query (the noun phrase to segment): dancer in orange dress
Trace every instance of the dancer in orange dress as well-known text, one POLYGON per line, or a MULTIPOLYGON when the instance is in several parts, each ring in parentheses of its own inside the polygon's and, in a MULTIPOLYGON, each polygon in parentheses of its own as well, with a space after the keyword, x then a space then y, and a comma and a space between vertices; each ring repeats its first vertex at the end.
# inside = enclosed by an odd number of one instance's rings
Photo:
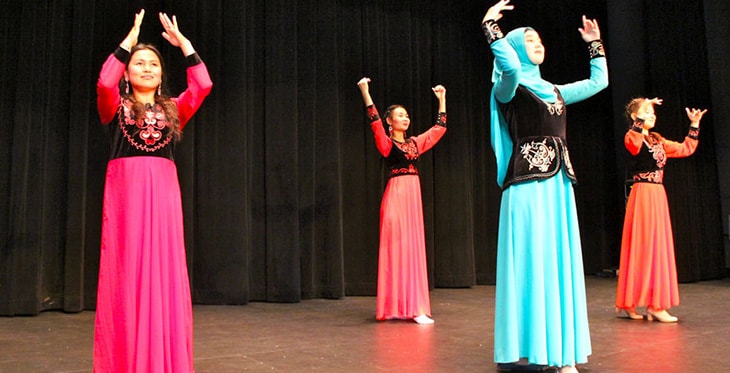
POLYGON ((384 116, 389 127, 389 135, 385 132, 382 121, 374 105, 369 92, 369 78, 362 78, 358 83, 367 111, 377 148, 385 160, 389 173, 389 178, 382 200, 380 214, 380 234, 376 316, 376 320, 399 319, 411 319, 420 324, 430 324, 434 322, 431 318, 421 191, 417 163, 418 157, 435 145, 446 132, 446 90, 442 85, 431 88, 439 101, 438 113, 433 126, 423 134, 409 138, 405 134, 411 122, 406 108, 400 105, 393 105, 387 108, 384 116))
POLYGON ((691 123, 689 132, 682 143, 665 139, 653 130, 656 120, 654 106, 662 103, 661 99, 635 98, 627 105, 626 114, 633 124, 624 137, 625 146, 632 157, 629 168, 634 182, 627 203, 624 223, 616 300, 616 310, 632 319, 640 320, 644 317, 636 311, 636 307, 646 307, 647 319, 663 322, 677 322, 678 318, 669 314, 666 310, 679 304, 679 297, 674 250, 673 236, 667 200, 663 182, 664 167, 668 158, 678 158, 687 157, 693 154, 698 144, 699 127, 700 121, 707 110, 685 109, 691 123))

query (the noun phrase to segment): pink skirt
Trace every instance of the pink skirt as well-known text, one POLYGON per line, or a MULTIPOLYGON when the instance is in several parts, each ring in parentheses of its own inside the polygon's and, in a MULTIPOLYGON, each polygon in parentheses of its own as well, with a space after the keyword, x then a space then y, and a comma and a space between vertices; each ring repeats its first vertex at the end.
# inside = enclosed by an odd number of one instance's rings
POLYGON ((381 320, 403 318, 413 318, 420 315, 431 315, 423 217, 420 183, 418 175, 406 175, 391 178, 386 187, 381 205, 377 295, 376 319, 381 320))
POLYGON ((641 182, 633 185, 627 204, 623 230, 616 300, 616 307, 623 309, 648 306, 658 310, 670 308, 679 304, 679 293, 674 251, 673 234, 665 190, 662 184, 645 183, 641 182))
POLYGON ((137 156, 114 159, 108 163, 105 183, 100 262, 94 340, 94 372, 193 372, 193 317, 185 250, 180 190, 175 163, 163 157, 137 156))

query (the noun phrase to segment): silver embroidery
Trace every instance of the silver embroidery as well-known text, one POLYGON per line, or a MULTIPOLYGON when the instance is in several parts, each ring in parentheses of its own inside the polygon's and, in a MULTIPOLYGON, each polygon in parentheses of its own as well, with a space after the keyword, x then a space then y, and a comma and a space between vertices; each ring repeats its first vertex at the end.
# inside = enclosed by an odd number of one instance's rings
POLYGON ((663 170, 656 170, 647 172, 639 173, 633 176, 633 180, 637 182, 642 181, 648 181, 654 183, 661 184, 663 181, 663 170))
POLYGON ((551 103, 545 103, 547 107, 548 112, 552 115, 556 115, 558 116, 562 115, 564 106, 563 105, 562 101, 557 101, 559 102, 551 103))
POLYGON ((563 157, 566 168, 567 171, 569 175, 573 175, 574 177, 574 172, 571 161, 570 160, 568 151, 567 147, 563 146, 563 157))
POLYGON ((647 137, 645 137, 644 142, 647 146, 650 153, 652 153, 653 159, 656 161, 657 167, 662 168, 665 166, 667 159, 665 151, 661 143, 657 141, 652 137, 649 137, 647 142, 647 137))
POLYGON ((546 138, 541 142, 534 142, 526 143, 521 146, 520 152, 525 160, 529 163, 529 169, 537 168, 542 172, 547 172, 556 154, 554 148, 546 144, 546 138))

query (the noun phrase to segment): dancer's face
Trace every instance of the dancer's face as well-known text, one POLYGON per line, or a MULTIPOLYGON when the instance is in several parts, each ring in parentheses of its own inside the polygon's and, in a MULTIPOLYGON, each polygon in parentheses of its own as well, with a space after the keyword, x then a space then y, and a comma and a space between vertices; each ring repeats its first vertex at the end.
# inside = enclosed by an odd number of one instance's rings
POLYGON ((157 89, 161 82, 162 74, 162 66, 159 58, 156 53, 151 50, 145 49, 140 49, 131 56, 127 68, 127 77, 131 86, 137 91, 153 91, 157 89))
POLYGON ((533 30, 526 30, 525 33, 525 46, 527 55, 531 62, 536 65, 540 65, 544 61, 545 55, 545 49, 537 32, 533 30))
POLYGON ((636 120, 639 119, 643 120, 643 129, 649 130, 655 127, 656 117, 653 105, 648 99, 645 102, 641 104, 636 112, 632 114, 632 119, 636 120))
POLYGON ((410 118, 408 112, 403 107, 394 108, 387 119, 388 124, 392 127, 394 131, 404 132, 408 129, 410 122, 410 118))

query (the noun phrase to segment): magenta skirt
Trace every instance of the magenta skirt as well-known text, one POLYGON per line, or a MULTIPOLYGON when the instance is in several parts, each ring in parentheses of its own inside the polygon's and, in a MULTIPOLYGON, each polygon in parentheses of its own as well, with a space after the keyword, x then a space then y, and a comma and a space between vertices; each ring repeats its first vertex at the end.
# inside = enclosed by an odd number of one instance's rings
POLYGON ((386 187, 381 205, 380 218, 380 234, 376 307, 376 320, 408 318, 431 314, 428 279, 422 203, 419 177, 415 175, 405 175, 391 178, 386 187))
POLYGON ((193 372, 193 317, 185 250, 180 190, 175 162, 165 158, 146 156, 116 158, 108 163, 105 183, 99 275, 94 338, 94 372, 193 372))

